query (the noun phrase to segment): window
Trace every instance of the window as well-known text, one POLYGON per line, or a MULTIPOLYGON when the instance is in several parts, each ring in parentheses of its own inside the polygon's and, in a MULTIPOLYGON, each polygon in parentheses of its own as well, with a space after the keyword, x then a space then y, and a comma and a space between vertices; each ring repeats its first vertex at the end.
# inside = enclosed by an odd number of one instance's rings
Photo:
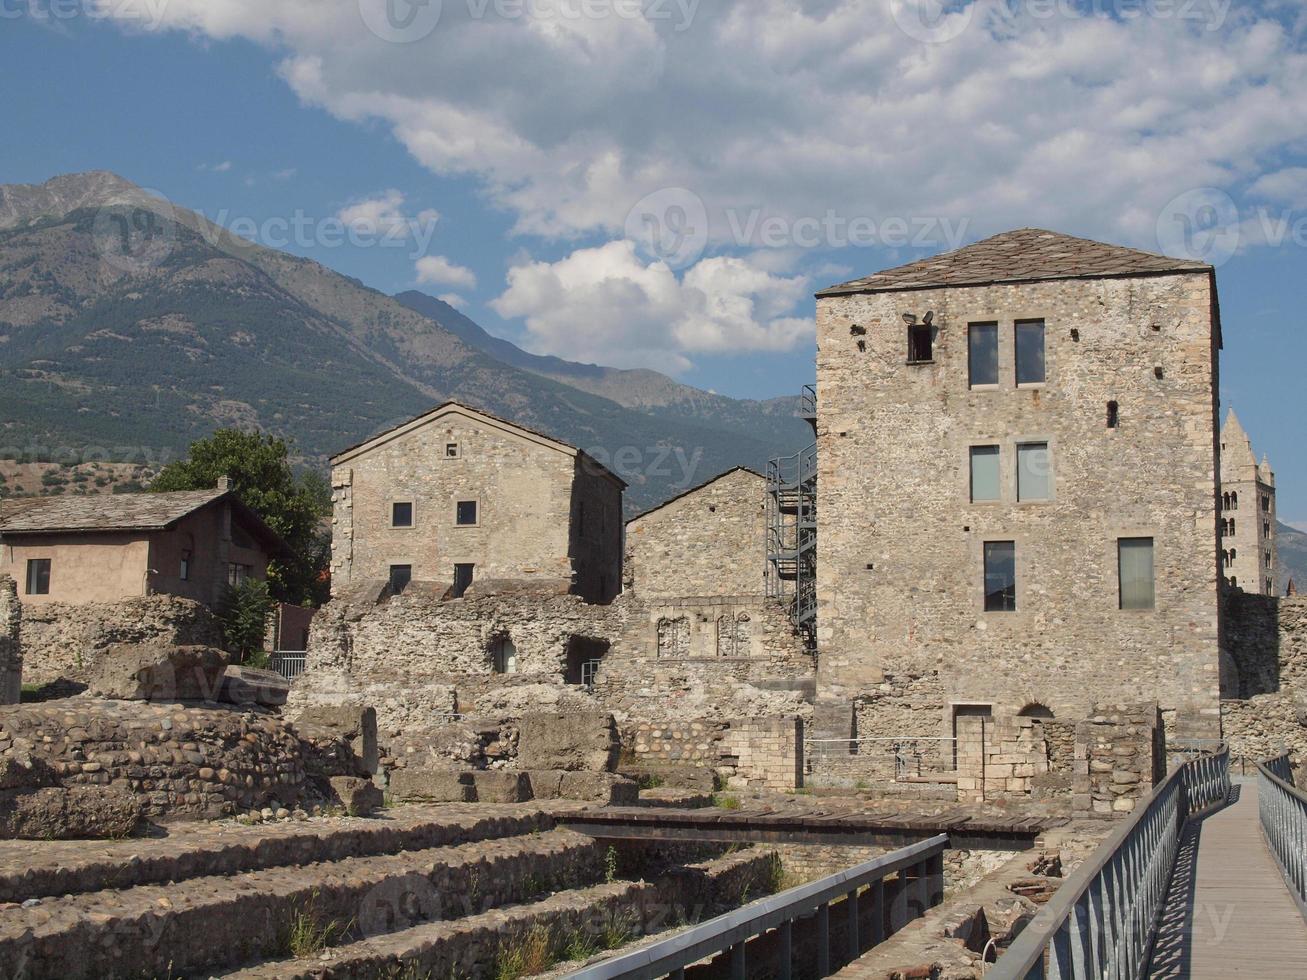
POLYGON ((1271 500, 1270 496, 1265 494, 1261 496, 1261 504, 1263 512, 1269 513, 1271 500))
POLYGON ((972 387, 987 385, 996 385, 998 381, 998 325, 994 323, 969 324, 968 333, 968 344, 969 382, 972 387))
POLYGON ((970 451, 970 487, 972 502, 996 501, 1000 499, 1000 446, 973 446, 970 451))
POLYGON ((1222 558, 1222 566, 1225 568, 1229 568, 1231 562, 1229 550, 1222 550, 1221 554, 1222 558))
POLYGON ((402 594, 412 581, 412 565, 391 565, 389 571, 390 592, 394 595, 402 594))
POLYGON ((1263 522, 1263 538, 1270 538, 1270 527, 1269 522, 1263 522))
POLYGON ((239 586, 252 577, 253 567, 247 564, 233 563, 228 563, 228 584, 233 587, 239 586))
POLYGON ((1272 564, 1271 552, 1269 550, 1264 553, 1264 564, 1266 568, 1270 568, 1272 564))
POLYGON ((51 559, 29 559, 27 563, 27 572, 26 595, 48 595, 50 591, 51 559))
POLYGON ((984 611, 1016 611, 1016 585, 1015 542, 1010 541, 984 542, 984 611))
POLYGON ((1232 518, 1228 520, 1228 530, 1229 536, 1234 537, 1236 534, 1236 519, 1232 518))
POLYGON ((1152 538, 1120 538, 1118 543, 1119 589, 1119 608, 1126 610, 1154 609, 1155 605, 1154 560, 1154 543, 1152 538))
POLYGON ((1237 549, 1232 548, 1229 552, 1230 560, 1232 565, 1237 559, 1237 549))
POLYGON ((491 644, 491 656, 493 671, 498 674, 517 674, 517 649, 510 636, 504 635, 496 638, 491 644))
POLYGON ((1051 484, 1050 461, 1047 443, 1028 443, 1017 445, 1017 496, 1019 501, 1038 500, 1048 500, 1051 496, 1051 484))
POLYGON ((475 526, 478 522, 478 505, 476 501, 458 501, 456 509, 456 523, 460 526, 475 526))
POLYGON ((1119 406, 1117 401, 1109 401, 1107 404, 1107 428, 1112 429, 1118 428, 1119 424, 1119 406))
POLYGON ((910 323, 908 327, 908 335, 909 348, 908 359, 909 363, 925 363, 933 361, 933 327, 928 323, 910 323))
POLYGON ((448 442, 445 447, 445 458, 459 458, 460 454, 460 445, 456 442, 448 442))
POLYGON ((474 573, 474 565, 470 563, 460 563, 454 565, 454 582, 451 594, 453 598, 462 598, 473 583, 474 573))
POLYGON ((392 504, 392 527, 397 528, 412 528, 414 525, 414 510, 412 502, 396 502, 392 504))
POLYGON ((1041 319, 1028 321, 1017 321, 1015 325, 1015 343, 1016 381, 1017 385, 1042 383, 1046 380, 1045 361, 1045 324, 1041 319))
POLYGON ((1233 491, 1229 495, 1229 502, 1228 509, 1233 510, 1238 510, 1238 497, 1237 492, 1233 491))
POLYGON ((179 578, 183 581, 188 581, 190 577, 190 570, 192 557, 192 553, 188 550, 184 550, 181 555, 179 571, 179 578))

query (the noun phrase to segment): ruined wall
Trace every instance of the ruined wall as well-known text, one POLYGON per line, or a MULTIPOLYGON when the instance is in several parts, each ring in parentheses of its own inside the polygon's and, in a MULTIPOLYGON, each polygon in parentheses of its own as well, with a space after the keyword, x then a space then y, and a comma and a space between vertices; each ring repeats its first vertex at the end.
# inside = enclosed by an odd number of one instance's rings
POLYGON ((624 727, 623 736, 633 761, 642 769, 655 772, 661 767, 691 767, 714 770, 728 789, 764 789, 790 792, 804 784, 804 724, 802 718, 782 716, 725 720, 684 719, 666 722, 633 722, 624 727))
POLYGON ((387 581, 391 565, 411 565, 413 581, 451 586, 455 564, 474 564, 476 579, 565 583, 593 601, 606 601, 620 586, 621 489, 615 481, 583 472, 577 453, 503 423, 453 411, 402 431, 356 456, 345 455, 333 470, 333 588, 339 591, 369 580, 387 581), (584 550, 578 548, 574 522, 583 506, 593 527, 584 550), (476 501, 477 523, 468 526, 456 523, 458 502, 476 501), (393 504, 412 504, 412 527, 393 527, 393 504), (600 594, 601 577, 608 577, 608 595, 600 594))
POLYGON ((194 601, 166 595, 159 595, 105 603, 70 604, 60 603, 24 607, 21 638, 25 683, 44 684, 62 677, 84 681, 100 655, 110 646, 120 643, 160 643, 170 645, 221 646, 221 631, 209 609, 194 601))
POLYGON ((1223 621, 1225 668, 1223 673, 1222 732, 1236 758, 1263 760, 1287 749, 1299 760, 1307 758, 1307 597, 1299 596, 1277 598, 1231 590, 1224 597, 1225 614, 1223 621))
POLYGON ((626 586, 645 598, 693 596, 762 596, 765 592, 765 478, 742 467, 729 472, 627 523, 626 531, 626 586))
POLYGON ((16 583, 8 576, 0 575, 0 704, 14 704, 20 701, 23 665, 20 638, 21 607, 17 596, 16 583))
MULTIPOLYGON (((818 511, 821 516, 818 634, 821 696, 849 701, 876 689, 886 676, 940 670, 944 701, 992 703, 995 717, 1015 715, 1027 702, 1042 702, 1059 717, 1083 717, 1093 704, 1128 690, 1156 700, 1183 733, 1215 735, 1218 725, 1218 611, 1215 358, 1211 288, 1206 273, 1127 279, 1055 282, 823 298, 818 302, 818 511), (1119 609, 1117 538, 1150 536, 1155 542, 1156 607, 1145 611, 1119 609), (982 554, 985 541, 1014 541, 1017 565, 1016 612, 985 612, 982 554), (1045 319, 1046 383, 1018 388, 1014 383, 1014 321, 1017 317, 1045 319), (968 387, 968 324, 998 322, 1000 384, 981 389, 968 387), (1016 445, 1047 441, 1051 457, 1051 499, 1016 501, 1016 445), (971 503, 968 451, 982 444, 1000 446, 1001 501, 971 503), (907 365, 905 313, 935 312, 934 361, 907 365), (1108 402, 1119 404, 1119 426, 1106 426, 1108 402)), ((941 717, 938 734, 952 734, 941 717)))
POLYGON ((1100 705, 1092 715, 1077 725, 1077 739, 1072 801, 1074 814, 1081 817, 1109 818, 1131 813, 1149 794, 1164 774, 1164 739, 1156 704, 1100 705))

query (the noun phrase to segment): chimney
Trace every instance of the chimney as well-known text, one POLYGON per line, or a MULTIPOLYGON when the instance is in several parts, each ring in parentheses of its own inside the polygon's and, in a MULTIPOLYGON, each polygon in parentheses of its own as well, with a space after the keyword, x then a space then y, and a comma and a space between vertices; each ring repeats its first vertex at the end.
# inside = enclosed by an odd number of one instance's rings
POLYGON ((225 492, 230 490, 230 478, 227 476, 223 476, 218 479, 216 489, 225 492))

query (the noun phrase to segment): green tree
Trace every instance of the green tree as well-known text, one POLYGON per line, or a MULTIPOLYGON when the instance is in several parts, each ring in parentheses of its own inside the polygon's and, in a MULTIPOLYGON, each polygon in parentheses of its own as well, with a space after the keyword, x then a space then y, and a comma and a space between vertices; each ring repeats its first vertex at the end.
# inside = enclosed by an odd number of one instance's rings
POLYGON ((251 578, 226 589, 216 609, 216 614, 223 631, 224 639, 229 651, 238 655, 241 663, 247 663, 254 667, 253 659, 265 646, 268 623, 272 615, 274 602, 266 582, 251 578))
POLYGON ((187 458, 166 465, 149 487, 154 492, 211 489, 226 475, 235 494, 287 543, 292 555, 273 560, 268 571, 271 594, 280 601, 313 605, 327 601, 329 589, 326 573, 329 561, 330 535, 327 521, 331 508, 329 483, 320 475, 311 471, 297 475, 289 463, 289 443, 274 436, 224 428, 192 444, 187 458))

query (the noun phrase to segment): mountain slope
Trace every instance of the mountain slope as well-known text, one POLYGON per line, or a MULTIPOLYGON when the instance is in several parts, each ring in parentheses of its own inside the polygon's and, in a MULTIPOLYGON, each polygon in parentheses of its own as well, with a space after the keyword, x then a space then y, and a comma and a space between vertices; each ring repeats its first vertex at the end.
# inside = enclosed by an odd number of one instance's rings
POLYGON ((631 484, 631 508, 644 508, 735 464, 760 465, 770 455, 793 452, 803 443, 802 424, 777 412, 774 425, 758 427, 751 408, 742 409, 745 424, 709 413, 655 414, 498 359, 438 321, 314 262, 244 242, 192 212, 162 203, 112 174, 94 173, 57 178, 40 186, 0 186, 0 456, 23 456, 63 445, 106 457, 157 459, 183 451, 190 441, 224 423, 254 426, 292 437, 307 459, 314 462, 443 400, 455 398, 579 445, 620 471, 631 484))
POLYGON ((1307 534, 1281 522, 1277 522, 1277 552, 1280 565, 1280 580, 1277 585, 1281 594, 1292 579, 1299 592, 1307 592, 1307 534))

